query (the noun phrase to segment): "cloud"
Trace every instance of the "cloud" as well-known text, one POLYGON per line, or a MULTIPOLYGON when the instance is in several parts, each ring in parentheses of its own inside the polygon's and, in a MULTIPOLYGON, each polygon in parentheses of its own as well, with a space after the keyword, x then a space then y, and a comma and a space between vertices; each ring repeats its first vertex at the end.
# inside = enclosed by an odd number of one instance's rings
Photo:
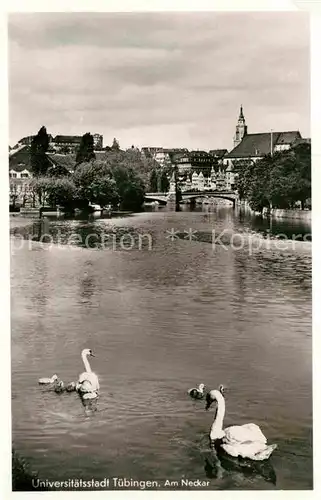
POLYGON ((231 146, 239 105, 243 104, 249 131, 269 130, 274 124, 270 122, 277 118, 279 128, 301 130, 304 135, 309 134, 309 29, 307 15, 300 13, 132 13, 112 14, 66 13, 52 14, 38 13, 34 14, 10 14, 9 22, 10 142, 14 142, 24 135, 35 133, 43 123, 51 133, 83 133, 89 130, 103 133, 108 143, 115 135, 122 143, 143 145, 148 140, 163 146, 175 145, 176 137, 187 147, 214 148, 231 146))

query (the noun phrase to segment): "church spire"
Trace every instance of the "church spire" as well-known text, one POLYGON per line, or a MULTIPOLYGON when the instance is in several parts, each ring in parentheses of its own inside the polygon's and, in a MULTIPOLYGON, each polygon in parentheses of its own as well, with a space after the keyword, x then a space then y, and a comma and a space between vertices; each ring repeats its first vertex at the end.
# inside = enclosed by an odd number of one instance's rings
POLYGON ((244 120, 243 109, 242 105, 241 103, 240 110, 239 120, 244 120))
POLYGON ((243 138, 247 133, 247 125, 246 125, 244 116, 243 112, 243 108, 242 103, 240 107, 240 112, 238 120, 236 127, 236 131, 234 139, 234 149, 241 142, 243 138))

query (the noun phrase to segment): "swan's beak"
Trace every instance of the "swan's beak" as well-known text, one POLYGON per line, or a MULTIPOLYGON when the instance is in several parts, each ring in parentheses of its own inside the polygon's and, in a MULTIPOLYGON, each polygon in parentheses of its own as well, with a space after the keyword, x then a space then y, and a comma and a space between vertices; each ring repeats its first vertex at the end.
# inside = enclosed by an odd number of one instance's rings
POLYGON ((91 351, 90 356, 95 357, 95 356, 91 351))
POLYGON ((210 394, 208 392, 206 395, 206 405, 205 410, 208 410, 213 402, 213 400, 210 394))

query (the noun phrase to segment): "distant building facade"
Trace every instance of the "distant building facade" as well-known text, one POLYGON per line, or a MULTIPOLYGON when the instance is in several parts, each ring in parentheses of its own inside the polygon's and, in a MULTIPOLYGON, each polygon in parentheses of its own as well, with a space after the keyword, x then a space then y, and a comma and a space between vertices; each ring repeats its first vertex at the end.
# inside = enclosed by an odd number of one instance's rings
MULTIPOLYGON (((81 142, 82 136, 72 135, 57 135, 54 137, 50 134, 48 134, 49 140, 49 152, 55 153, 54 152, 66 154, 75 153, 81 142)), ((32 136, 28 136, 21 139, 18 142, 13 148, 9 151, 15 153, 19 148, 20 149, 24 146, 30 146, 34 137, 36 137, 33 134, 32 136)), ((103 150, 103 135, 96 133, 93 134, 94 149, 99 150, 103 150)))
POLYGON ((14 207, 19 206, 25 206, 32 194, 30 184, 32 177, 29 152, 31 147, 27 145, 23 145, 9 152, 9 204, 14 207))
POLYGON ((65 151, 68 155, 68 153, 75 152, 79 146, 81 142, 81 136, 59 135, 57 135, 50 143, 50 148, 56 152, 60 152, 65 151))
POLYGON ((94 147, 97 150, 102 150, 103 148, 103 135, 96 133, 92 135, 94 136, 93 137, 94 147))
POLYGON ((178 170, 179 175, 184 174, 191 171, 192 168, 189 151, 185 150, 176 150, 172 151, 170 156, 171 158, 171 162, 172 166, 176 166, 178 170))

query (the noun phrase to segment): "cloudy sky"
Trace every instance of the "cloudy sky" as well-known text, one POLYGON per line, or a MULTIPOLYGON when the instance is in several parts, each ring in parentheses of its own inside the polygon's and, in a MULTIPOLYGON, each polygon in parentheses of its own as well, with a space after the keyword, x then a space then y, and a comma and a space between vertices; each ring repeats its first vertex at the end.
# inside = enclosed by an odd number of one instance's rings
POLYGON ((310 136, 309 121, 309 25, 307 15, 302 13, 210 13, 63 13, 11 14, 9 18, 9 57, 10 145, 14 145, 21 137, 36 133, 43 124, 51 134, 82 134, 88 131, 104 134, 104 145, 111 144, 113 137, 118 137, 121 147, 138 146, 186 147, 192 149, 231 148, 240 104, 243 106, 249 133, 277 130, 300 130, 303 136, 310 136))

